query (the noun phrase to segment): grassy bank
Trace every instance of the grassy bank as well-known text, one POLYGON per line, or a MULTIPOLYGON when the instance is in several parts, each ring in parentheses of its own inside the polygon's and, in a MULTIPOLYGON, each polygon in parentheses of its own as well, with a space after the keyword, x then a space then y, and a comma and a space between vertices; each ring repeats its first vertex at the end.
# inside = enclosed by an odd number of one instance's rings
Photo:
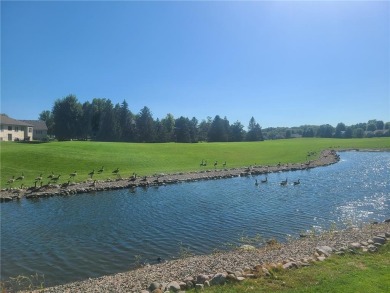
POLYGON ((241 283, 206 288, 205 293, 213 293, 222 292, 227 293, 250 292, 327 292, 348 292, 355 293, 360 292, 365 293, 390 292, 390 243, 380 248, 379 253, 368 253, 348 254, 344 256, 339 256, 333 255, 324 262, 318 262, 309 267, 302 268, 295 270, 273 270, 270 277, 246 280, 241 283))
MULTIPOLYGON (((43 144, 26 144, 7 142, 1 142, 1 188, 6 187, 7 180, 13 176, 17 177, 24 173, 25 178, 23 182, 27 187, 33 185, 34 179, 42 173, 44 178, 53 172, 62 175, 60 182, 67 182, 70 173, 77 171, 77 175, 72 181, 82 181, 88 179, 88 174, 93 170, 97 171, 104 165, 105 171, 101 174, 95 173, 94 178, 101 180, 115 177, 110 173, 118 167, 122 176, 127 178, 134 172, 141 176, 151 174, 195 171, 207 168, 213 169, 214 162, 218 160, 218 167, 222 169, 222 162, 227 162, 226 168, 240 167, 257 164, 262 165, 273 165, 279 163, 287 163, 304 162, 308 159, 314 159, 321 150, 329 148, 339 149, 350 148, 363 148, 379 149, 390 148, 390 138, 352 139, 327 139, 309 138, 307 139, 298 139, 257 142, 178 144, 174 143, 158 144, 113 143, 77 141, 61 142, 54 142, 43 144), (207 159, 208 167, 200 167, 200 162, 207 159), (307 157, 308 152, 315 152, 313 156, 307 157)), ((14 186, 21 185, 18 181, 14 186)))

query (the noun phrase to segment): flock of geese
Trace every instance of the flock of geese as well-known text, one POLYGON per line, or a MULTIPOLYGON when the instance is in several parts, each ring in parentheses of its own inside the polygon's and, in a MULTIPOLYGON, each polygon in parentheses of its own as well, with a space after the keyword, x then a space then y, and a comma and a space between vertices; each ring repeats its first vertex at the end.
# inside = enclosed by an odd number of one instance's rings
MULTIPOLYGON (((46 179, 49 179, 48 184, 53 183, 57 183, 61 177, 62 176, 61 174, 55 175, 53 171, 52 172, 52 173, 48 175, 46 179)), ((7 182, 8 185, 11 185, 18 181, 22 183, 25 178, 23 171, 21 175, 17 177, 13 176, 7 182)), ((95 174, 95 173, 100 174, 104 173, 104 167, 103 165, 100 169, 95 172, 95 169, 88 173, 88 177, 89 176, 91 180, 95 174)), ((42 187, 43 183, 43 173, 42 173, 37 177, 35 178, 34 187, 36 187, 39 182, 42 187)), ((77 171, 75 171, 69 174, 68 183, 66 184, 70 184, 70 180, 75 178, 78 174, 77 171)), ((112 174, 118 176, 116 177, 120 178, 119 168, 116 168, 116 169, 112 171, 112 174)), ((23 182, 22 185, 23 187, 23 182)))
MULTIPOLYGON (((287 178, 279 183, 281 184, 279 185, 283 186, 287 186, 288 182, 288 179, 287 178)), ((264 180, 263 178, 260 182, 261 183, 266 183, 268 182, 268 178, 266 176, 264 180)), ((293 185, 296 186, 294 185, 299 185, 300 183, 300 179, 296 180, 298 181, 293 181, 293 185)), ((259 184, 258 180, 256 178, 255 180, 255 186, 258 186, 259 184)))
MULTIPOLYGON (((17 181, 22 182, 25 178, 23 171, 19 177, 12 176, 7 182, 8 185, 11 185, 17 181)), ((62 175, 55 175, 53 171, 47 178, 49 180, 48 184, 53 183, 57 183, 62 175)), ((106 170, 103 165, 99 170, 95 171, 95 169, 88 173, 88 177, 89 176, 91 180, 96 173, 101 174, 106 170)), ((41 187, 43 184, 43 175, 42 173, 37 177, 35 179, 35 187, 37 187, 37 183, 40 183, 41 187)), ((70 180, 75 178, 79 174, 75 171, 69 174, 68 182, 63 184, 70 184, 70 180)), ((119 170, 119 168, 117 168, 111 172, 111 173, 119 178, 121 177, 119 170)), ((282 186, 287 186, 288 182, 287 178, 279 183, 282 186)), ((259 183, 263 184, 268 182, 268 178, 266 176, 265 179, 261 179, 259 183)), ((199 166, 207 166, 207 160, 202 160, 199 166)), ((296 181, 292 181, 294 186, 300 184, 300 178, 296 181)), ((216 168, 218 164, 218 161, 214 161, 214 168, 216 168)), ((258 178, 255 181, 255 186, 259 185, 258 178)), ((136 177, 134 172, 132 177, 133 181, 136 177)), ((222 164, 224 168, 226 165, 226 161, 222 164)))

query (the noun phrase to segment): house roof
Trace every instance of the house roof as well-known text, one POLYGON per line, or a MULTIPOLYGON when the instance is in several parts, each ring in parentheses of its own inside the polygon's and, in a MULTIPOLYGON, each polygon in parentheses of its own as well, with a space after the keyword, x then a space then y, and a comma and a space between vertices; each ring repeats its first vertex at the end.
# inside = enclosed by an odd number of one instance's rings
POLYGON ((47 126, 45 121, 39 120, 21 120, 21 121, 29 124, 33 126, 34 128, 34 130, 48 130, 47 126))
POLYGON ((9 117, 4 114, 0 114, 0 124, 5 125, 12 125, 23 126, 27 126, 31 127, 32 125, 28 123, 18 120, 14 119, 9 117))

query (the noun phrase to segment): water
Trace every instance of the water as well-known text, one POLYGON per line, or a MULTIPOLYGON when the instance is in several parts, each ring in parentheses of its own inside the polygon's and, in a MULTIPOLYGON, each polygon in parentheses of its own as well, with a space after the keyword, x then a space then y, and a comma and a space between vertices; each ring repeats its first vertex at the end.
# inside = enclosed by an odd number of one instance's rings
POLYGON ((239 244, 242 236, 254 237, 260 234, 264 239, 275 238, 282 242, 288 235, 297 236, 304 231, 326 229, 332 226, 357 225, 375 220, 380 221, 390 217, 390 153, 349 152, 341 154, 341 161, 333 165, 309 170, 270 174, 267 183, 255 186, 255 179, 261 180, 264 176, 238 178, 187 183, 143 189, 139 188, 134 192, 123 190, 73 196, 21 201, 1 204, 1 279, 19 275, 43 274, 47 286, 120 272, 133 268, 143 262, 156 263, 157 256, 169 260, 185 253, 204 254, 239 244), (283 187, 278 183, 288 177, 289 186, 283 187), (301 184, 293 187, 292 182, 300 178, 301 184))

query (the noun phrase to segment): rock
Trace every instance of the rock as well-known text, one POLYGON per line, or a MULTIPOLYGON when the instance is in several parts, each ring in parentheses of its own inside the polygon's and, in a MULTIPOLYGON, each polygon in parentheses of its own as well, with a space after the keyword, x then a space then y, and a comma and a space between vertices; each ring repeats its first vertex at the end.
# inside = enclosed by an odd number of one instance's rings
POLYGON ((327 258, 323 256, 320 256, 316 258, 318 259, 316 260, 321 261, 323 261, 327 258))
POLYGON ((227 275, 226 273, 218 273, 216 274, 215 274, 213 278, 210 281, 210 285, 214 286, 215 285, 222 285, 226 283, 227 275))
POLYGON ((355 243, 350 243, 349 246, 349 248, 353 249, 357 249, 361 248, 361 244, 357 242, 353 242, 355 243))
POLYGON ((255 278, 255 274, 250 273, 244 274, 243 278, 244 277, 245 278, 255 278))
POLYGON ((327 257, 331 256, 330 255, 333 251, 333 249, 331 247, 327 246, 318 246, 320 247, 316 247, 316 252, 320 255, 325 255, 327 257))
MULTIPOLYGON (((156 289, 150 292, 155 293, 163 293, 163 291, 159 288, 156 289)), ((145 291, 148 292, 150 291, 145 291)))
POLYGON ((236 275, 234 274, 228 274, 227 277, 228 280, 232 281, 236 281, 237 279, 236 275))
POLYGON ((239 249, 247 251, 253 250, 257 249, 253 246, 251 245, 241 245, 239 248, 239 249))
POLYGON ((149 291, 147 290, 141 290, 141 293, 149 293, 149 291))
POLYGON ((186 290, 187 285, 186 284, 185 282, 179 282, 180 289, 182 290, 186 290))
POLYGON ((166 289, 166 290, 172 292, 179 292, 181 289, 179 283, 175 281, 170 282, 167 286, 166 289))
POLYGON ((374 238, 372 239, 374 243, 377 243, 382 244, 382 245, 386 243, 386 238, 378 237, 380 236, 374 236, 376 237, 372 237, 374 238))
POLYGON ((246 279, 243 277, 237 277, 237 281, 241 282, 242 281, 246 279))
POLYGON ((379 249, 374 245, 371 244, 367 246, 368 251, 373 252, 375 252, 379 249))
POLYGON ((202 274, 203 275, 198 275, 196 280, 196 284, 204 284, 205 281, 209 280, 209 276, 202 274))
POLYGON ((204 282, 204 287, 210 287, 211 286, 209 281, 208 280, 204 282))
POLYGON ((161 287, 162 287, 160 283, 156 282, 153 282, 149 285, 148 290, 152 292, 153 291, 156 289, 161 289, 161 287))
POLYGON ((289 269, 298 268, 298 265, 294 262, 288 262, 284 264, 283 265, 283 269, 289 269))

